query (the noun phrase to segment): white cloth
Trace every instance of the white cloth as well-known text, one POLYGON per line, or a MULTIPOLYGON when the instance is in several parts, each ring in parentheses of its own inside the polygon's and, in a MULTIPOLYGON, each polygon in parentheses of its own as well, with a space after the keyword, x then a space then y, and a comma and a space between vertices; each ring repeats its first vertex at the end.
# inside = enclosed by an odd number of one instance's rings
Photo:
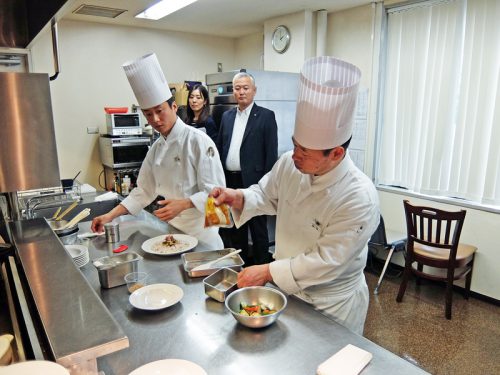
POLYGON ((236 225, 240 226, 253 216, 260 215, 277 215, 275 261, 270 264, 270 271, 276 285, 289 294, 295 294, 355 332, 362 333, 368 305, 368 291, 363 272, 367 256, 367 243, 379 223, 379 208, 377 192, 371 180, 355 166, 348 154, 336 168, 324 175, 313 178, 309 175, 303 174, 294 167, 291 151, 281 157, 270 172, 263 177, 257 184, 243 190, 245 202, 243 211, 232 210, 236 225))
POLYGON ((199 241, 214 249, 220 249, 224 247, 217 228, 204 228, 204 221, 205 205, 208 194, 214 186, 225 186, 225 178, 217 149, 213 141, 204 133, 186 124, 179 117, 167 138, 161 137, 156 141, 148 152, 142 165, 137 180, 137 186, 122 203, 133 216, 160 195, 168 199, 182 199, 189 198, 196 207, 185 210, 169 222, 170 225, 187 234, 197 237, 199 241))
POLYGON ((242 111, 238 107, 237 109, 230 145, 226 161, 226 169, 230 171, 241 171, 240 154, 240 150, 244 135, 245 131, 252 108, 253 108, 254 102, 252 102, 249 106, 242 111))
POLYGON ((95 197, 94 201, 99 202, 109 200, 113 200, 118 198, 118 193, 109 191, 103 194, 99 195, 95 197))
POLYGON ((317 375, 358 375, 363 369, 371 360, 373 356, 372 354, 351 344, 349 344, 318 366, 317 375))

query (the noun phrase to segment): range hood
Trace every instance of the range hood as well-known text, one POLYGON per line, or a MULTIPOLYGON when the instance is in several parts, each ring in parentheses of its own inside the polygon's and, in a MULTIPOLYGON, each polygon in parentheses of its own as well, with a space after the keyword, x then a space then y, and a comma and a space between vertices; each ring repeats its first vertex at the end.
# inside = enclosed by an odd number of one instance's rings
POLYGON ((0 47, 17 48, 25 49, 48 23, 54 19, 63 6, 73 1, 63 0, 0 0, 0 47))

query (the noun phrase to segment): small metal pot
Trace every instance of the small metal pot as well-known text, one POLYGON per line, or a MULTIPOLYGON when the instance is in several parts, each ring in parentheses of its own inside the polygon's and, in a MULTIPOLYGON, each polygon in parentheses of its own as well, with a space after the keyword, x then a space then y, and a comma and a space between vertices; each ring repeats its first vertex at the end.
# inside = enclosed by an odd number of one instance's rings
POLYGON ((48 220, 49 224, 53 230, 60 239, 63 244, 68 245, 73 244, 76 242, 79 229, 78 224, 73 225, 73 226, 68 228, 64 228, 68 221, 64 220, 58 220, 60 221, 52 220, 48 220))

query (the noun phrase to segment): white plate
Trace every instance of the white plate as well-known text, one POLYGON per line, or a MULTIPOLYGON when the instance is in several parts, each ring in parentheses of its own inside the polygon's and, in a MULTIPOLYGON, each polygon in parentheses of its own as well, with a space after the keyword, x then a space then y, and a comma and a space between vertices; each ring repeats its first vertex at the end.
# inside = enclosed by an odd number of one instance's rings
POLYGON ((62 366, 56 363, 48 361, 43 361, 29 361, 16 363, 5 367, 2 367, 0 371, 2 375, 32 375, 37 374, 44 375, 48 374, 53 375, 70 375, 69 371, 62 366))
POLYGON ((65 245, 65 247, 67 251, 71 256, 73 259, 78 258, 86 254, 88 254, 88 248, 82 245, 65 245))
POLYGON ((197 246, 198 241, 195 237, 183 234, 173 234, 174 239, 181 242, 170 249, 165 249, 165 251, 159 251, 155 249, 155 246, 160 246, 163 241, 167 235, 163 235, 155 237, 145 241, 142 245, 142 248, 145 252, 157 255, 173 255, 182 253, 190 250, 197 246))
POLYGON ((186 360, 178 359, 166 359, 149 363, 142 366, 131 372, 129 375, 162 375, 166 374, 171 375, 208 375, 204 369, 198 365, 192 362, 186 360))
POLYGON ((136 308, 144 310, 157 310, 166 308, 175 304, 181 300, 184 294, 181 288, 172 284, 152 284, 138 289, 131 294, 128 301, 136 308))

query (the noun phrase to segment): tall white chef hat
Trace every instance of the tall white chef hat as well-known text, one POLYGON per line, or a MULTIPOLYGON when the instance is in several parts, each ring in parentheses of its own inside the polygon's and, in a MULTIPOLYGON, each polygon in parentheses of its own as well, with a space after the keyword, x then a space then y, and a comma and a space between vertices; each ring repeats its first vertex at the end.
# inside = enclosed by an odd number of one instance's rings
POLYGON ((356 102, 358 88, 361 72, 356 66, 333 57, 323 56, 309 59, 304 64, 301 71, 294 134, 294 139, 303 147, 316 150, 325 150, 339 146, 346 142, 352 135, 352 123, 356 102))
POLYGON ((158 60, 156 54, 150 53, 135 60, 127 62, 122 65, 139 105, 143 109, 148 109, 156 106, 166 101, 172 97, 169 87, 158 60))

